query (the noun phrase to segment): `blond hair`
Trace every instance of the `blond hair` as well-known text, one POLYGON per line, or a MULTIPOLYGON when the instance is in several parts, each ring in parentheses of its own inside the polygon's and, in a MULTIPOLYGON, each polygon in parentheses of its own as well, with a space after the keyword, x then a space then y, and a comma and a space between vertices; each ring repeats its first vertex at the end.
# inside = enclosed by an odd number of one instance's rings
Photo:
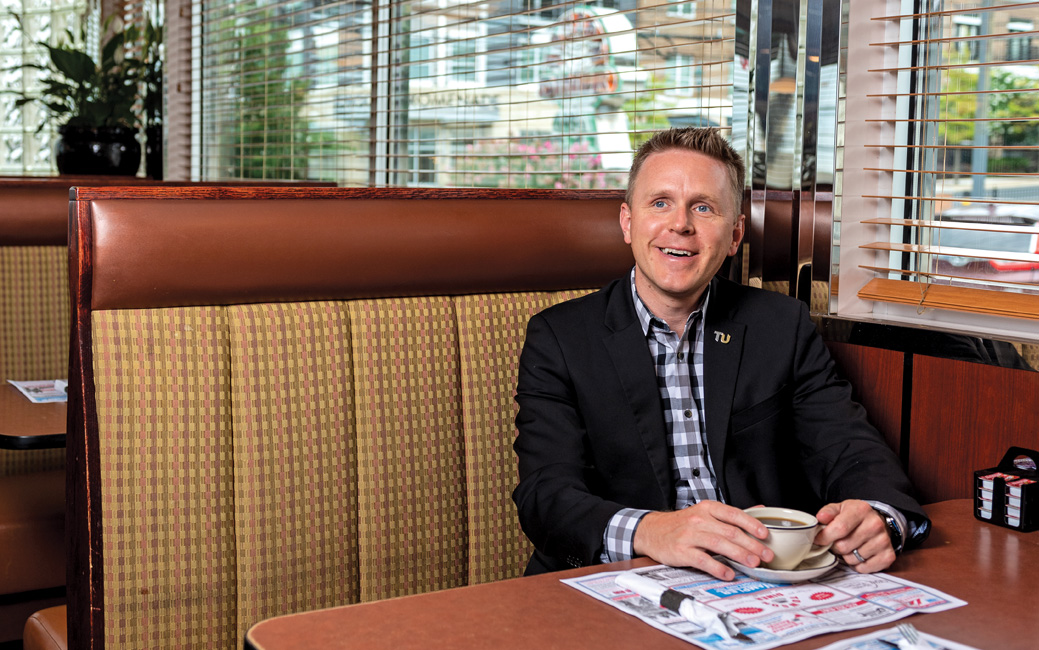
POLYGON ((652 154, 674 149, 694 151, 715 159, 724 164, 729 172, 730 186, 736 212, 734 218, 740 213, 744 194, 745 176, 745 167, 742 158, 716 128, 684 127, 686 128, 672 128, 658 132, 639 147, 634 157, 629 173, 625 201, 630 204, 638 175, 646 158, 652 154))

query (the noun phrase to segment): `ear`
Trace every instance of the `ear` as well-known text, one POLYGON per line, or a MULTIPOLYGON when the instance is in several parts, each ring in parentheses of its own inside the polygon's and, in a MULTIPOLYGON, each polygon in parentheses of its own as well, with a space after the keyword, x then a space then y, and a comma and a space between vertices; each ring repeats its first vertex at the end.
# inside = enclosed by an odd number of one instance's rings
POLYGON ((624 236, 624 243, 631 244, 630 228, 631 224, 631 213, 628 205, 626 202, 621 204, 620 213, 620 226, 624 236))
POLYGON ((728 252, 728 256, 734 256, 739 249, 739 246, 744 236, 745 230, 745 215, 739 214, 733 227, 732 237, 732 241, 728 252))

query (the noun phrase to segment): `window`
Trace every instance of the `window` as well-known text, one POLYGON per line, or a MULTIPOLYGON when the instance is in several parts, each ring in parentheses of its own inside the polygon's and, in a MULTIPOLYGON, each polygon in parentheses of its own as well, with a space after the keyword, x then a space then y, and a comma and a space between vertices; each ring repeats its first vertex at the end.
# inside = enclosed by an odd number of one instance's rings
POLYGON ((432 37, 423 33, 419 33, 402 38, 403 48, 405 55, 401 64, 408 65, 406 70, 414 89, 430 83, 436 76, 436 65, 438 58, 435 51, 432 37))
POLYGON ((1039 339, 1039 178, 1039 73, 1035 62, 994 55, 1002 46, 1016 38, 1010 27, 1025 20, 1008 21, 1007 11, 1039 18, 1039 6, 997 4, 981 10, 973 1, 943 0, 921 14, 910 1, 888 0, 879 10, 851 5, 846 62, 857 74, 848 74, 840 210, 839 314, 912 322, 1039 339), (968 60, 963 45, 970 45, 968 60))
POLYGON ((677 4, 595 0, 581 4, 523 0, 449 1, 439 0, 261 2, 257 0, 184 1, 178 16, 189 16, 195 31, 181 30, 181 45, 168 41, 170 49, 191 53, 191 128, 167 136, 189 141, 195 166, 190 176, 203 180, 244 178, 333 180, 342 185, 379 186, 409 185, 574 188, 618 188, 624 185, 633 147, 649 132, 672 124, 703 123, 731 127, 735 18, 734 1, 719 0, 677 4), (682 56, 684 80, 666 73, 677 56, 682 56), (678 16, 671 9, 688 5, 678 16))
POLYGON ((685 0, 667 0, 670 4, 668 11, 669 15, 690 16, 696 15, 696 2, 685 0))
POLYGON ((952 22, 954 27, 955 49, 957 55, 966 60, 977 60, 980 50, 977 38, 981 33, 981 18, 975 15, 952 15, 952 22))
POLYGON ((408 186, 430 186, 435 182, 436 156, 436 134, 433 128, 422 128, 417 131, 416 136, 410 143, 411 160, 409 162, 410 175, 408 179, 408 186))
POLYGON ((678 93, 698 86, 702 83, 703 73, 703 68, 695 64, 691 57, 680 54, 676 54, 668 59, 668 66, 671 79, 670 84, 678 93))
MULTIPOLYGON (((54 44, 63 39, 67 28, 74 31, 91 4, 84 0, 69 2, 53 2, 38 0, 23 0, 19 2, 5 1, 0 19, 0 86, 5 90, 19 89, 30 91, 37 87, 36 75, 30 70, 12 69, 24 63, 41 63, 47 60, 46 50, 36 43, 41 40, 54 44), (23 31, 10 11, 20 16, 24 26, 23 31), (33 35, 27 39, 24 34, 33 35)), ((38 102, 31 102, 20 108, 15 105, 16 96, 0 92, 0 175, 48 175, 53 173, 53 150, 57 129, 46 120, 46 115, 38 102)))
POLYGON ((541 80, 539 73, 542 67, 543 59, 543 52, 542 48, 533 47, 524 49, 519 52, 519 68, 518 80, 519 84, 539 83, 541 80))
POLYGON ((1039 53, 1033 52, 1032 47, 1032 38, 1035 34, 1035 23, 1029 20, 1018 20, 1010 19, 1007 24, 1007 31, 1012 36, 1006 40, 1006 61, 1024 61, 1039 58, 1039 53))
POLYGON ((482 75, 478 79, 477 72, 485 68, 484 55, 478 56, 477 47, 478 42, 482 43, 483 39, 477 40, 477 34, 464 31, 456 31, 447 35, 446 40, 446 60, 449 80, 454 83, 475 85, 483 80, 482 75))

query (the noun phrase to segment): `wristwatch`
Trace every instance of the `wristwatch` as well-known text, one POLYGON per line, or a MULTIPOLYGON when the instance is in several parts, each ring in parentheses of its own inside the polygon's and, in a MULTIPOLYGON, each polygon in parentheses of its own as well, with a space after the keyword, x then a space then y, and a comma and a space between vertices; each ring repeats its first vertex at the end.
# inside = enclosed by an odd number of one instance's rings
POLYGON ((904 543, 904 536, 894 516, 878 508, 873 508, 884 522, 892 547, 897 555, 901 553, 904 543))

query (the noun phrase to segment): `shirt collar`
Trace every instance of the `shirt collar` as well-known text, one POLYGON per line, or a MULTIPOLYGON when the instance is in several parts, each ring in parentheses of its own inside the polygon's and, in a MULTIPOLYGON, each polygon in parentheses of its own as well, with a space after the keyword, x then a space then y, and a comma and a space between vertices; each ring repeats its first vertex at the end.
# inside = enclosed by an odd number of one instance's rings
MULTIPOLYGON (((633 266, 630 275, 630 285, 636 312, 644 334, 649 335, 651 325, 664 331, 672 331, 666 322, 653 314, 642 300, 637 291, 635 283, 635 267, 633 266)), ((704 314, 710 295, 710 284, 708 284, 701 297, 698 307, 692 311, 686 321, 686 333, 690 330, 689 326, 695 316, 704 314)))

